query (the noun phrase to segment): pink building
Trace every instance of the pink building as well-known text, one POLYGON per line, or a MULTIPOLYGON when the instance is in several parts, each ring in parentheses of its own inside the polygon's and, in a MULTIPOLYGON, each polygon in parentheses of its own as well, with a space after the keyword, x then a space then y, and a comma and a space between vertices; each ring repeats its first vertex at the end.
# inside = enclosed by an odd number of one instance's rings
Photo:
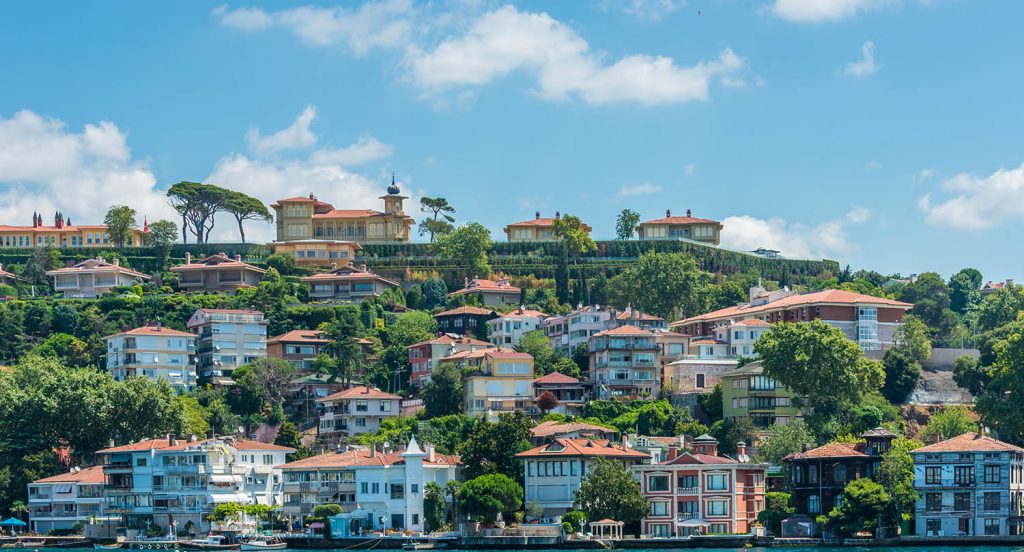
POLYGON ((415 386, 421 387, 430 381, 430 376, 440 363, 441 359, 460 352, 477 350, 495 347, 491 343, 469 337, 452 334, 443 334, 433 339, 408 346, 411 369, 410 378, 410 383, 415 386))

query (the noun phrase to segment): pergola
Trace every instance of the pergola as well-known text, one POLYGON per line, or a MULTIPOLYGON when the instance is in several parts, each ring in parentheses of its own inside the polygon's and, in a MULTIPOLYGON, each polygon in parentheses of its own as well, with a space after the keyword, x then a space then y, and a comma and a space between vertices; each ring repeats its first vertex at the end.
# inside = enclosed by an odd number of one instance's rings
POLYGON ((624 522, 606 519, 589 523, 592 534, 600 538, 609 538, 613 540, 622 540, 624 522))

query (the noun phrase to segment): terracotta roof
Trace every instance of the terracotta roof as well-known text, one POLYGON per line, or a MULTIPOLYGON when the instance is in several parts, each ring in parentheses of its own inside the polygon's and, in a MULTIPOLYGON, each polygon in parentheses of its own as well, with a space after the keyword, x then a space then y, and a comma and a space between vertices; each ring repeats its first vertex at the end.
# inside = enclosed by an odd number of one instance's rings
POLYGON ((267 343, 289 342, 308 343, 323 344, 330 343, 332 340, 322 337, 323 332, 315 330, 292 330, 280 335, 268 339, 267 343))
POLYGON ((295 452, 295 449, 270 443, 266 443, 250 440, 236 440, 233 445, 235 449, 242 450, 273 451, 295 452))
POLYGON ((317 201, 312 198, 308 197, 299 196, 295 197, 277 200, 276 203, 287 202, 302 202, 313 203, 317 201))
POLYGON ((316 402, 324 402, 347 399, 361 399, 384 400, 400 400, 400 396, 385 392, 375 387, 370 387, 364 385, 360 386, 355 386, 345 390, 317 399, 316 402))
POLYGON ((670 465, 691 464, 695 463, 700 464, 737 464, 738 462, 734 459, 726 457, 709 455, 700 453, 685 452, 669 461, 663 462, 662 464, 670 465))
POLYGON ((378 280, 396 286, 400 285, 398 283, 380 276, 372 272, 360 270, 351 264, 347 264, 335 268, 330 271, 301 278, 300 280, 304 282, 313 282, 326 280, 331 281, 364 280, 378 280))
POLYGON ((1002 451, 1024 453, 1024 449, 975 432, 968 432, 959 436, 913 450, 912 453, 955 452, 998 452, 1002 451))
POLYGON ((695 340, 690 342, 691 345, 729 345, 726 342, 715 339, 701 339, 699 340, 695 340))
POLYGON ((100 484, 105 482, 103 470, 103 466, 94 466, 83 468, 79 471, 75 472, 71 471, 33 481, 33 483, 71 483, 94 484, 100 484))
POLYGON ((533 384, 576 384, 581 383, 579 379, 557 372, 553 372, 535 379, 533 384))
POLYGON ((441 316, 458 315, 483 315, 496 314, 492 309, 487 309, 474 306, 462 306, 435 314, 435 317, 441 316))
POLYGON ((532 355, 510 349, 502 349, 493 347, 481 349, 460 351, 441 359, 443 361, 449 361, 476 358, 488 357, 495 358, 512 359, 516 358, 533 360, 532 355))
POLYGON ((117 336, 126 335, 161 336, 172 337, 183 337, 194 338, 195 334, 187 332, 176 330, 164 326, 148 325, 109 335, 104 337, 104 339, 112 338, 117 336))
POLYGON ((788 460, 800 460, 805 459, 830 458, 868 457, 862 451, 863 443, 829 443, 819 447, 811 449, 805 452, 799 452, 790 454, 785 457, 788 460))
POLYGON ((669 216, 656 219, 653 219, 639 223, 640 226, 645 225, 671 225, 694 224, 720 224, 719 221, 688 216, 669 216))
POLYGON ((384 213, 374 210, 365 209, 349 210, 342 210, 334 209, 324 213, 318 213, 312 214, 313 218, 362 218, 380 216, 384 215, 384 213))
MULTIPOLYGON (((367 457, 360 460, 353 465, 357 466, 386 466, 399 465, 404 463, 405 459, 402 455, 404 451, 402 450, 396 452, 386 453, 379 452, 374 456, 367 457)), ((435 462, 430 462, 424 457, 423 465, 447 465, 456 466, 462 464, 459 456, 453 455, 435 454, 435 462)))
POLYGON ((652 321, 664 321, 665 319, 657 316, 637 311, 631 308, 627 308, 626 310, 616 315, 616 320, 619 321, 631 320, 652 321))
MULTIPOLYGON (((184 450, 191 446, 214 442, 227 442, 220 438, 214 439, 204 439, 193 442, 186 439, 177 439, 173 445, 166 438, 143 440, 135 443, 103 449, 95 453, 102 454, 156 450, 184 450)), ((294 452, 294 449, 277 445, 242 439, 233 441, 230 445, 239 450, 261 450, 294 452)))
POLYGON ((151 276, 134 270, 127 267, 96 259, 86 259, 70 267, 63 268, 47 271, 46 274, 51 275, 71 273, 111 272, 114 272, 130 275, 149 280, 151 276))
POLYGON ((601 331, 593 335, 596 336, 634 335, 643 335, 648 336, 654 334, 649 330, 643 329, 630 325, 625 325, 614 329, 601 331))
POLYGON ((553 421, 546 421, 540 423, 531 429, 532 436, 536 438, 558 435, 563 435, 576 432, 592 432, 604 434, 611 433, 617 433, 616 429, 609 428, 592 424, 580 422, 569 422, 565 423, 553 421))
POLYGON ((202 270, 212 268, 237 268, 245 270, 250 270, 261 273, 265 273, 266 271, 253 265, 229 257, 225 254, 219 253, 191 263, 171 267, 170 270, 174 272, 198 270, 202 270))
POLYGON ((433 339, 417 343, 407 346, 407 348, 412 348, 425 345, 432 344, 459 345, 466 345, 488 347, 495 347, 491 343, 464 336, 453 335, 449 334, 444 334, 433 339))
POLYGON ((294 461, 276 467, 282 469, 317 468, 317 467, 326 468, 348 467, 353 465, 364 458, 368 458, 371 454, 371 450, 352 450, 343 452, 331 452, 294 461))
POLYGON ((909 309, 914 306, 909 303, 860 294, 843 290, 830 289, 811 293, 793 295, 761 305, 755 306, 747 305, 728 307, 672 323, 675 325, 681 325, 696 322, 724 319, 739 316, 748 316, 771 311, 789 309, 814 304, 825 304, 874 305, 909 309))
POLYGON ((768 327, 771 325, 767 322, 762 320, 756 319, 750 319, 734 323, 733 326, 759 326, 768 327))
POLYGON ((452 292, 448 294, 450 296, 470 293, 485 292, 510 293, 520 293, 520 288, 511 285, 503 281, 496 281, 478 278, 471 280, 469 286, 452 292))
POLYGON ((546 317, 547 315, 541 311, 528 309, 522 309, 520 308, 499 316, 499 318, 519 318, 546 317))
POLYGON ((625 459, 642 459, 651 458, 648 454, 614 444, 604 440, 556 438, 550 443, 516 454, 519 458, 570 457, 580 456, 587 457, 601 457, 625 459))
MULTIPOLYGON (((507 228, 516 227, 531 227, 535 226, 544 227, 549 227, 554 225, 555 218, 548 218, 536 217, 533 219, 507 224, 507 228)), ((585 232, 591 232, 592 228, 583 222, 582 226, 585 232)))

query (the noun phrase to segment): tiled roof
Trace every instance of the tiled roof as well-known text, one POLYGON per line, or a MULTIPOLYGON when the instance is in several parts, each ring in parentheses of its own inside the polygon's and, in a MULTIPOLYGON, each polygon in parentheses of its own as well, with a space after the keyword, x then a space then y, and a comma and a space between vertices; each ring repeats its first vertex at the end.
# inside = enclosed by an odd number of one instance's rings
POLYGON ((580 432, 592 432, 604 434, 611 433, 617 433, 616 429, 609 428, 592 424, 580 422, 570 422, 564 423, 553 421, 546 421, 540 423, 531 429, 532 436, 536 438, 580 432))
POLYGON ((725 376, 755 375, 764 373, 762 361, 753 361, 733 371, 723 374, 723 378, 725 376))
POLYGON ((384 214, 378 211, 366 209, 358 210, 341 210, 336 209, 323 213, 315 213, 312 218, 362 218, 380 216, 384 214))
POLYGON ((466 345, 488 347, 495 347, 491 343, 464 336, 453 335, 449 334, 442 334, 442 335, 428 341, 419 342, 409 346, 406 348, 412 348, 420 346, 433 344, 454 345, 466 345))
POLYGON ((308 197, 299 196, 295 197, 277 200, 277 203, 286 202, 300 202, 313 203, 317 201, 312 198, 308 197))
MULTIPOLYGON (((399 465, 404 463, 405 459, 402 455, 404 451, 401 450, 396 452, 386 453, 379 452, 374 456, 367 457, 360 460, 353 465, 357 466, 386 466, 399 465)), ((459 456, 455 455, 451 455, 435 454, 435 460, 430 463, 425 456, 423 461, 425 465, 444 465, 457 466, 462 464, 459 456)))
POLYGON ((112 272, 114 272, 131 275, 144 279, 150 279, 151 276, 120 265, 104 261, 98 259, 87 259, 80 262, 71 267, 62 268, 48 271, 45 274, 50 275, 72 273, 112 272))
MULTIPOLYGON (((536 217, 533 219, 511 223, 507 225, 508 228, 515 227, 550 227, 554 225, 555 218, 548 218, 536 217)), ((592 228, 588 225, 584 223, 582 225, 584 232, 591 232, 592 228)))
POLYGON ((524 309, 519 308, 500 316, 500 318, 507 318, 511 319, 520 318, 529 318, 538 317, 542 318, 547 316, 546 314, 538 310, 524 309))
POLYGON ((956 437, 915 449, 911 452, 918 453, 951 452, 998 452, 1002 451, 1024 453, 1024 449, 975 432, 968 432, 956 437))
POLYGON ((219 253, 191 263, 171 267, 170 270, 174 272, 200 270, 212 268, 235 268, 254 271, 260 273, 265 273, 265 270, 255 266, 229 257, 225 254, 219 253))
MULTIPOLYGON (((228 444, 225 439, 204 439, 193 442, 187 439, 177 439, 174 444, 170 443, 167 438, 143 440, 135 443, 98 450, 96 454, 102 454, 156 450, 184 450, 191 446, 212 442, 221 442, 228 444)), ((292 448, 249 440, 233 440, 230 445, 239 450, 278 451, 295 452, 292 448)))
POLYGON ((123 335, 132 335, 176 337, 183 337, 194 338, 195 334, 187 332, 176 330, 162 326, 150 325, 132 329, 104 337, 106 339, 123 335))
POLYGON ((630 325, 625 325, 614 329, 601 331, 593 335, 596 336, 634 335, 643 335, 648 336, 654 334, 649 330, 643 329, 630 325))
POLYGON ((754 319, 746 320, 734 323, 733 326, 760 326, 767 327, 771 325, 767 322, 762 320, 754 319))
POLYGON ((435 317, 441 316, 460 315, 489 315, 495 312, 491 309, 487 309, 474 306, 462 306, 435 314, 435 317))
POLYGON ((727 457, 710 455, 701 453, 685 452, 671 460, 661 463, 667 465, 676 465, 691 464, 695 463, 700 464, 738 464, 737 460, 727 457))
POLYGON ((719 224, 719 222, 714 220, 693 217, 691 216, 667 216, 642 222, 638 225, 672 225, 695 224, 719 224))
POLYGON ((34 481, 33 483, 71 483, 94 484, 104 483, 104 479, 103 466, 94 466, 83 468, 79 471, 71 471, 48 477, 34 481))
POLYGON ((701 339, 699 340, 695 340, 690 342, 691 345, 729 345, 726 342, 715 339, 701 339))
POLYGON ((315 330, 292 330, 266 340, 268 344, 272 343, 285 342, 289 343, 293 342, 323 344, 330 343, 332 340, 322 337, 323 332, 315 330))
POLYGON ((634 320, 647 321, 664 321, 665 319, 657 316, 637 311, 631 307, 617 314, 615 319, 618 321, 634 320))
POLYGON ((535 379, 533 384, 576 384, 581 383, 579 379, 557 372, 553 372, 535 379))
POLYGON ((336 268, 330 271, 301 278, 302 282, 331 281, 364 280, 378 280, 396 286, 400 285, 398 283, 380 276, 372 272, 360 270, 351 264, 347 264, 336 268))
POLYGON ((747 305, 728 307, 676 322, 672 325, 681 325, 690 323, 729 318, 739 316, 746 316, 778 310, 787 309, 816 304, 871 305, 911 309, 913 305, 908 303, 851 292, 843 290, 830 289, 811 293, 793 295, 761 305, 753 306, 747 305))
POLYGON ((829 443, 819 447, 811 449, 805 452, 797 452, 786 456, 786 460, 795 460, 825 458, 835 458, 868 457, 862 450, 863 443, 829 443))
POLYGON ((375 387, 370 387, 364 385, 360 386, 355 386, 345 390, 317 399, 317 402, 325 402, 337 400, 352 399, 394 400, 400 400, 400 396, 385 392, 375 387))
POLYGON ((522 352, 518 352, 511 349, 491 348, 486 348, 473 351, 461 351, 441 359, 442 361, 459 360, 463 359, 488 357, 506 359, 526 359, 533 360, 532 355, 522 352))
POLYGON ((476 278, 470 282, 470 286, 449 293, 448 295, 456 295, 481 292, 512 293, 519 294, 521 289, 510 284, 481 278, 476 278))
POLYGON ((335 468, 352 466, 359 461, 370 456, 371 450, 351 450, 343 452, 331 452, 298 460, 281 465, 276 467, 282 469, 319 468, 335 468))
POLYGON ((521 458, 570 457, 582 456, 587 457, 601 457, 625 459, 641 459, 650 458, 648 454, 614 444, 604 440, 558 438, 547 444, 516 454, 521 458))

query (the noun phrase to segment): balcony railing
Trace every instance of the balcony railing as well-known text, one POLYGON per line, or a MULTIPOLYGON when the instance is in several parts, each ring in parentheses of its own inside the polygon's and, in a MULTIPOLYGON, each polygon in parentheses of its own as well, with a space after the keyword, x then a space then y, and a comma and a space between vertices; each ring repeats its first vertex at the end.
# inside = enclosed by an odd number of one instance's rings
POLYGON ((698 517, 698 513, 677 513, 676 517, 677 521, 684 521, 694 519, 698 517))
POLYGON ((700 491, 699 487, 677 487, 677 494, 686 495, 697 495, 700 491))

